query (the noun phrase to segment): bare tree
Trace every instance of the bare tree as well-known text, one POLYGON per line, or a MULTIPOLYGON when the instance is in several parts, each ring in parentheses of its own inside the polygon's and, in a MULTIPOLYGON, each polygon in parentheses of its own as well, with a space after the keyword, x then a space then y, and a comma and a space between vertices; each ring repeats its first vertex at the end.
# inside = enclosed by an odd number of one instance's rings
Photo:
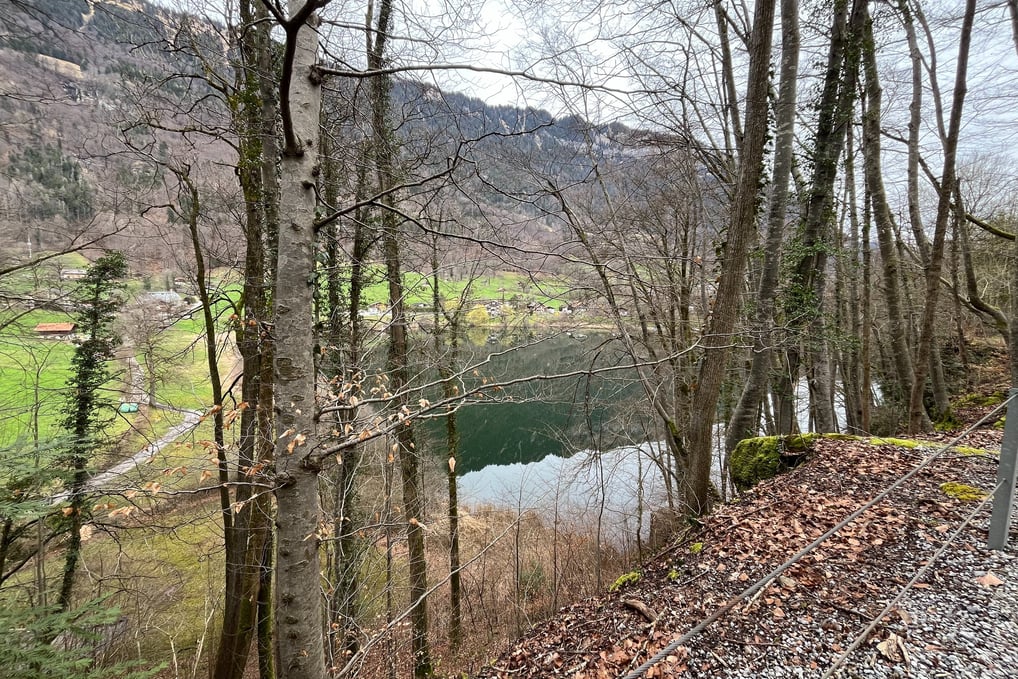
POLYGON ((896 402, 903 403, 906 394, 911 393, 913 371, 911 351, 908 346, 904 311, 902 307, 899 262, 895 245, 895 226, 884 186, 881 156, 881 112, 882 92, 879 80, 871 20, 868 11, 864 7, 865 19, 862 46, 862 61, 865 78, 866 103, 863 118, 863 145, 865 185, 873 207, 873 212, 881 258, 884 288, 891 335, 890 339, 897 381, 896 388, 887 390, 886 396, 896 402))
POLYGON ((784 0, 781 5, 782 45, 779 92, 775 107, 775 151, 769 199, 764 257, 753 320, 753 348, 750 371, 744 388, 726 429, 726 451, 730 452, 741 439, 757 434, 760 419, 759 414, 772 358, 771 347, 774 335, 768 330, 774 324, 774 305, 778 288, 781 247, 788 210, 789 183, 792 168, 799 53, 798 1, 784 0))
POLYGON ((692 414, 685 497, 684 502, 686 510, 702 514, 712 506, 710 475, 712 455, 712 432, 716 404, 724 377, 731 337, 740 309, 739 301, 750 243, 756 231, 757 194, 761 176, 763 155, 768 129, 767 96, 775 3, 771 0, 764 0, 755 4, 750 49, 749 81, 746 98, 745 133, 733 199, 732 216, 722 256, 723 267, 714 301, 712 314, 707 321, 701 340, 704 352, 698 375, 696 398, 700 405, 692 414))
POLYGON ((932 353, 934 326, 941 282, 946 234, 951 215, 951 199, 956 180, 956 157, 961 125, 961 119, 967 87, 967 68, 976 6, 974 0, 967 0, 960 35, 953 96, 947 133, 942 138, 944 157, 933 240, 931 245, 929 264, 926 271, 925 304, 921 324, 909 405, 908 431, 913 434, 918 433, 923 427, 926 416, 923 401, 925 385, 932 353))

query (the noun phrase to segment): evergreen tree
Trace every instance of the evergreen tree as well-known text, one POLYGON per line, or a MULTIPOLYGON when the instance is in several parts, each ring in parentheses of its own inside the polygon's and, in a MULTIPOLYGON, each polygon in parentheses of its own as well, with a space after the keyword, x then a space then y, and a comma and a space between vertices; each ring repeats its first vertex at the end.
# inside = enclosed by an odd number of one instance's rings
POLYGON ((107 366, 121 340, 112 328, 116 313, 122 302, 120 294, 127 268, 123 253, 113 251, 95 261, 75 288, 74 297, 77 307, 75 319, 79 333, 85 337, 77 346, 71 362, 73 371, 68 383, 63 425, 70 437, 65 462, 71 474, 68 495, 70 506, 64 510, 64 520, 69 536, 59 600, 61 610, 69 610, 74 577, 80 553, 82 516, 84 510, 88 474, 87 465, 93 456, 98 437, 112 419, 112 405, 101 391, 110 378, 107 366))

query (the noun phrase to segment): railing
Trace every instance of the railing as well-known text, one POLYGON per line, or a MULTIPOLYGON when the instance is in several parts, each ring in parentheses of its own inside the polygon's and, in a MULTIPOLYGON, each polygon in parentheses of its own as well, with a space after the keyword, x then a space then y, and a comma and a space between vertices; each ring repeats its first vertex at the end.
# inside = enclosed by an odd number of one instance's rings
POLYGON ((910 581, 906 583, 886 607, 853 641, 825 672, 821 679, 831 677, 845 661, 850 653, 863 643, 870 633, 915 584, 926 574, 938 559, 989 502, 993 502, 988 544, 989 549, 1001 550, 1006 547, 1018 471, 1018 388, 1011 388, 1007 399, 948 443, 940 447, 881 492, 779 566, 733 597, 682 635, 671 642, 640 666, 624 675, 621 679, 640 679, 651 668, 672 654, 742 602, 748 600, 771 583, 781 574, 817 548, 955 446, 975 429, 990 420, 1006 406, 1007 412, 996 485, 983 501, 971 511, 957 528, 910 581))
POLYGON ((988 548, 996 550, 1005 550, 1011 522, 1011 516, 1015 493, 1016 474, 1018 474, 1018 416, 1018 388, 1012 388, 1009 393, 1007 413, 999 463, 996 490, 993 495, 993 503, 988 540, 988 548))

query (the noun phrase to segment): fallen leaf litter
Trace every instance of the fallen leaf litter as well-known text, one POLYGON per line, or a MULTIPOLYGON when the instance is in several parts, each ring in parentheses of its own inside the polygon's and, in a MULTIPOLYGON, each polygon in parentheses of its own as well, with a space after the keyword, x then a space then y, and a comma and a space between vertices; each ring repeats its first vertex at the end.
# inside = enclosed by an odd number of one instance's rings
MULTIPOLYGON (((580 679, 623 676, 643 662, 914 467, 941 442, 931 440, 928 447, 912 448, 820 439, 806 464, 761 485, 707 518, 704 528, 645 563, 642 578, 622 591, 576 603, 536 628, 480 673, 479 677, 573 677, 580 679)), ((761 590, 644 675, 648 677, 819 677, 960 525, 973 505, 947 495, 939 487, 950 481, 988 490, 996 483, 997 460, 992 456, 947 454, 761 590)), ((991 552, 985 546, 989 509, 981 512, 854 654, 850 655, 836 677, 1012 677, 1018 660, 1018 569, 1014 560, 1016 535, 1006 552, 991 552)), ((982 428, 964 445, 999 451, 1000 431, 982 428)))

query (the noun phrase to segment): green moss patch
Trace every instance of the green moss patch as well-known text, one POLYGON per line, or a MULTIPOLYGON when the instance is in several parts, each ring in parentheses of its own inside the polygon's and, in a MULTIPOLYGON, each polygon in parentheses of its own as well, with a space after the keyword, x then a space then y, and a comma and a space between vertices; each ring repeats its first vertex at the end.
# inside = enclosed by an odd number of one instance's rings
POLYGON ((973 393, 964 395, 955 400, 953 406, 960 408, 983 407, 990 407, 998 405, 1002 403, 1007 395, 1002 391, 998 391, 990 394, 983 394, 973 393))
POLYGON ((966 456, 992 457, 996 457, 997 453, 989 450, 964 446, 955 446, 950 449, 961 455, 966 456))
POLYGON ((808 452, 813 441, 817 438, 816 434, 762 437, 745 439, 736 446, 729 459, 729 471, 733 483, 741 492, 762 481, 768 479, 799 464, 808 452))
POLYGON ((641 579, 642 575, 639 571, 632 571, 622 575, 609 587, 609 591, 615 592, 637 582, 641 579))
POLYGON ((979 488, 965 484, 954 482, 947 482, 940 485, 940 490, 948 496, 963 502, 979 502, 986 498, 988 494, 979 488))
POLYGON ((952 431, 963 426, 964 423, 952 413, 949 409, 946 413, 942 414, 934 424, 934 431, 941 432, 952 431))
POLYGON ((892 445, 904 448, 914 449, 920 446, 920 442, 912 439, 906 439, 879 437, 872 437, 865 440, 872 445, 892 445))

